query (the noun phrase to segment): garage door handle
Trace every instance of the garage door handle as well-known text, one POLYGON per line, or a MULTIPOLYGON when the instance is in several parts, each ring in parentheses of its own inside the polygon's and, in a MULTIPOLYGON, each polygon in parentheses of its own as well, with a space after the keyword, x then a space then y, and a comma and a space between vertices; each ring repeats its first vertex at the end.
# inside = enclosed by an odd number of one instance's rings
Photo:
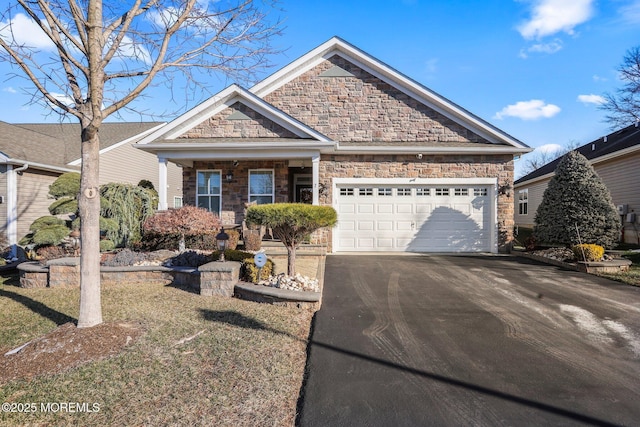
POLYGON ((412 230, 415 229, 415 222, 412 221, 411 224, 411 228, 412 230))

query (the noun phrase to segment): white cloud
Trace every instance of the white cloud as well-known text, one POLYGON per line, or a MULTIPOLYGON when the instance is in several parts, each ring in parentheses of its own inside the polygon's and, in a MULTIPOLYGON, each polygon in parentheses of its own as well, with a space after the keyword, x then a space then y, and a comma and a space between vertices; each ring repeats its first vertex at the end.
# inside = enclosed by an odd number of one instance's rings
POLYGON ((625 23, 632 24, 640 24, 640 0, 634 0, 623 6, 618 9, 618 12, 625 23))
POLYGON ((17 93, 17 90, 14 88, 10 86, 3 89, 3 92, 5 92, 13 94, 17 93))
POLYGON ((561 40, 557 39, 552 42, 535 44, 528 48, 529 53, 530 52, 543 53, 552 54, 557 52, 561 50, 563 46, 561 40))
POLYGON ((547 104, 542 100, 534 100, 527 101, 521 101, 506 107, 494 115, 494 118, 501 120, 506 117, 515 117, 524 120, 536 120, 542 118, 551 118, 561 111, 560 107, 553 104, 547 104))
POLYGON ((0 23, 0 35, 5 41, 32 48, 47 50, 54 49, 55 47, 51 40, 47 37, 43 30, 31 19, 22 13, 18 13, 9 21, 4 21, 0 23))
POLYGON ((596 82, 603 82, 608 81, 608 79, 604 77, 602 77, 598 75, 593 75, 592 79, 596 82))
POLYGON ((554 154, 564 149, 561 145, 557 144, 549 143, 551 144, 545 144, 534 149, 537 153, 538 152, 545 154, 554 154))
POLYGON ((569 34, 573 34, 576 26, 590 19, 593 14, 593 4, 594 0, 534 0, 531 15, 531 19, 518 27, 518 30, 524 39, 537 39, 564 31, 569 34))
POLYGON ((580 102, 587 104, 593 104, 597 105, 604 104, 606 101, 602 96, 593 94, 589 94, 587 95, 579 95, 577 99, 580 102))

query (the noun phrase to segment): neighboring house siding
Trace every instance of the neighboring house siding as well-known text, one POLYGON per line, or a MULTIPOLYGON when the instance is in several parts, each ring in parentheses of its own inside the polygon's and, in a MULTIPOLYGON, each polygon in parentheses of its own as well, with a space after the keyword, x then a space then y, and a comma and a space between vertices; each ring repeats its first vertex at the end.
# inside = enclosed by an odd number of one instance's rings
POLYGON ((610 191, 613 201, 615 205, 628 205, 628 212, 632 212, 636 214, 635 223, 630 223, 626 222, 626 215, 624 218, 624 237, 626 242, 640 244, 640 151, 623 159, 604 162, 595 166, 595 170, 600 176, 610 191))
MULTIPOLYGON (((157 191, 159 184, 158 185, 159 170, 157 157, 152 154, 136 149, 130 144, 123 144, 123 145, 105 152, 100 155, 100 184, 115 183, 128 183, 136 186, 142 179, 151 181, 157 191)), ((175 164, 169 163, 167 169, 168 188, 167 199, 169 203, 169 208, 173 207, 174 196, 182 197, 182 169, 175 164)))
POLYGON ((539 181, 532 184, 516 188, 514 192, 514 200, 515 224, 519 226, 530 228, 533 227, 536 211, 542 200, 543 194, 547 186, 549 179, 544 179, 546 180, 539 181), (527 215, 520 215, 519 210, 518 191, 528 189, 528 211, 527 215))
POLYGON ((50 204, 55 200, 49 197, 49 186, 58 178, 59 174, 29 168, 20 175, 18 175, 18 201, 17 205, 18 225, 18 239, 24 237, 29 231, 29 227, 34 220, 42 216, 50 215, 48 208, 50 204))
POLYGON ((443 143, 460 142, 487 142, 482 138, 410 97, 404 93, 338 56, 334 56, 264 97, 265 100, 295 118, 332 139, 339 141, 365 142, 378 141, 426 141, 443 143), (321 74, 335 66, 339 66, 351 73, 356 77, 322 77, 321 74))

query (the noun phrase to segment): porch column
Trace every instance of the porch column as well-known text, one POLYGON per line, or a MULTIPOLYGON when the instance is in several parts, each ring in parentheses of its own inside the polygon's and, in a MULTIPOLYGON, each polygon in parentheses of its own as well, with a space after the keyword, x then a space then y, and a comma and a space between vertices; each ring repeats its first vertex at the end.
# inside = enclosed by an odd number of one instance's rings
POLYGON ((14 258, 17 254, 17 179, 16 173, 13 169, 13 165, 8 164, 7 167, 7 198, 6 202, 7 216, 6 230, 8 243, 11 248, 11 257, 14 258))
POLYGON ((312 157, 312 205, 319 205, 319 166, 320 156, 321 155, 317 154, 312 157))
POLYGON ((167 166, 168 162, 166 158, 158 157, 159 171, 159 177, 158 194, 159 198, 158 209, 162 211, 168 209, 167 194, 167 188, 168 184, 167 179, 167 166))

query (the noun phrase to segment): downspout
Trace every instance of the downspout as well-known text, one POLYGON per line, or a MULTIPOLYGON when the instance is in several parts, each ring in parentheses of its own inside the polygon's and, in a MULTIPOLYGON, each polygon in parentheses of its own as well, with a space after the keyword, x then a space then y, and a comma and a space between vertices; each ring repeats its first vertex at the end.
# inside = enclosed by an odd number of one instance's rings
POLYGON ((17 216, 18 208, 17 210, 18 195, 17 175, 28 169, 29 165, 30 164, 26 163, 24 165, 14 170, 12 165, 7 165, 7 203, 7 238, 11 249, 10 252, 10 258, 13 259, 17 257, 17 216))

